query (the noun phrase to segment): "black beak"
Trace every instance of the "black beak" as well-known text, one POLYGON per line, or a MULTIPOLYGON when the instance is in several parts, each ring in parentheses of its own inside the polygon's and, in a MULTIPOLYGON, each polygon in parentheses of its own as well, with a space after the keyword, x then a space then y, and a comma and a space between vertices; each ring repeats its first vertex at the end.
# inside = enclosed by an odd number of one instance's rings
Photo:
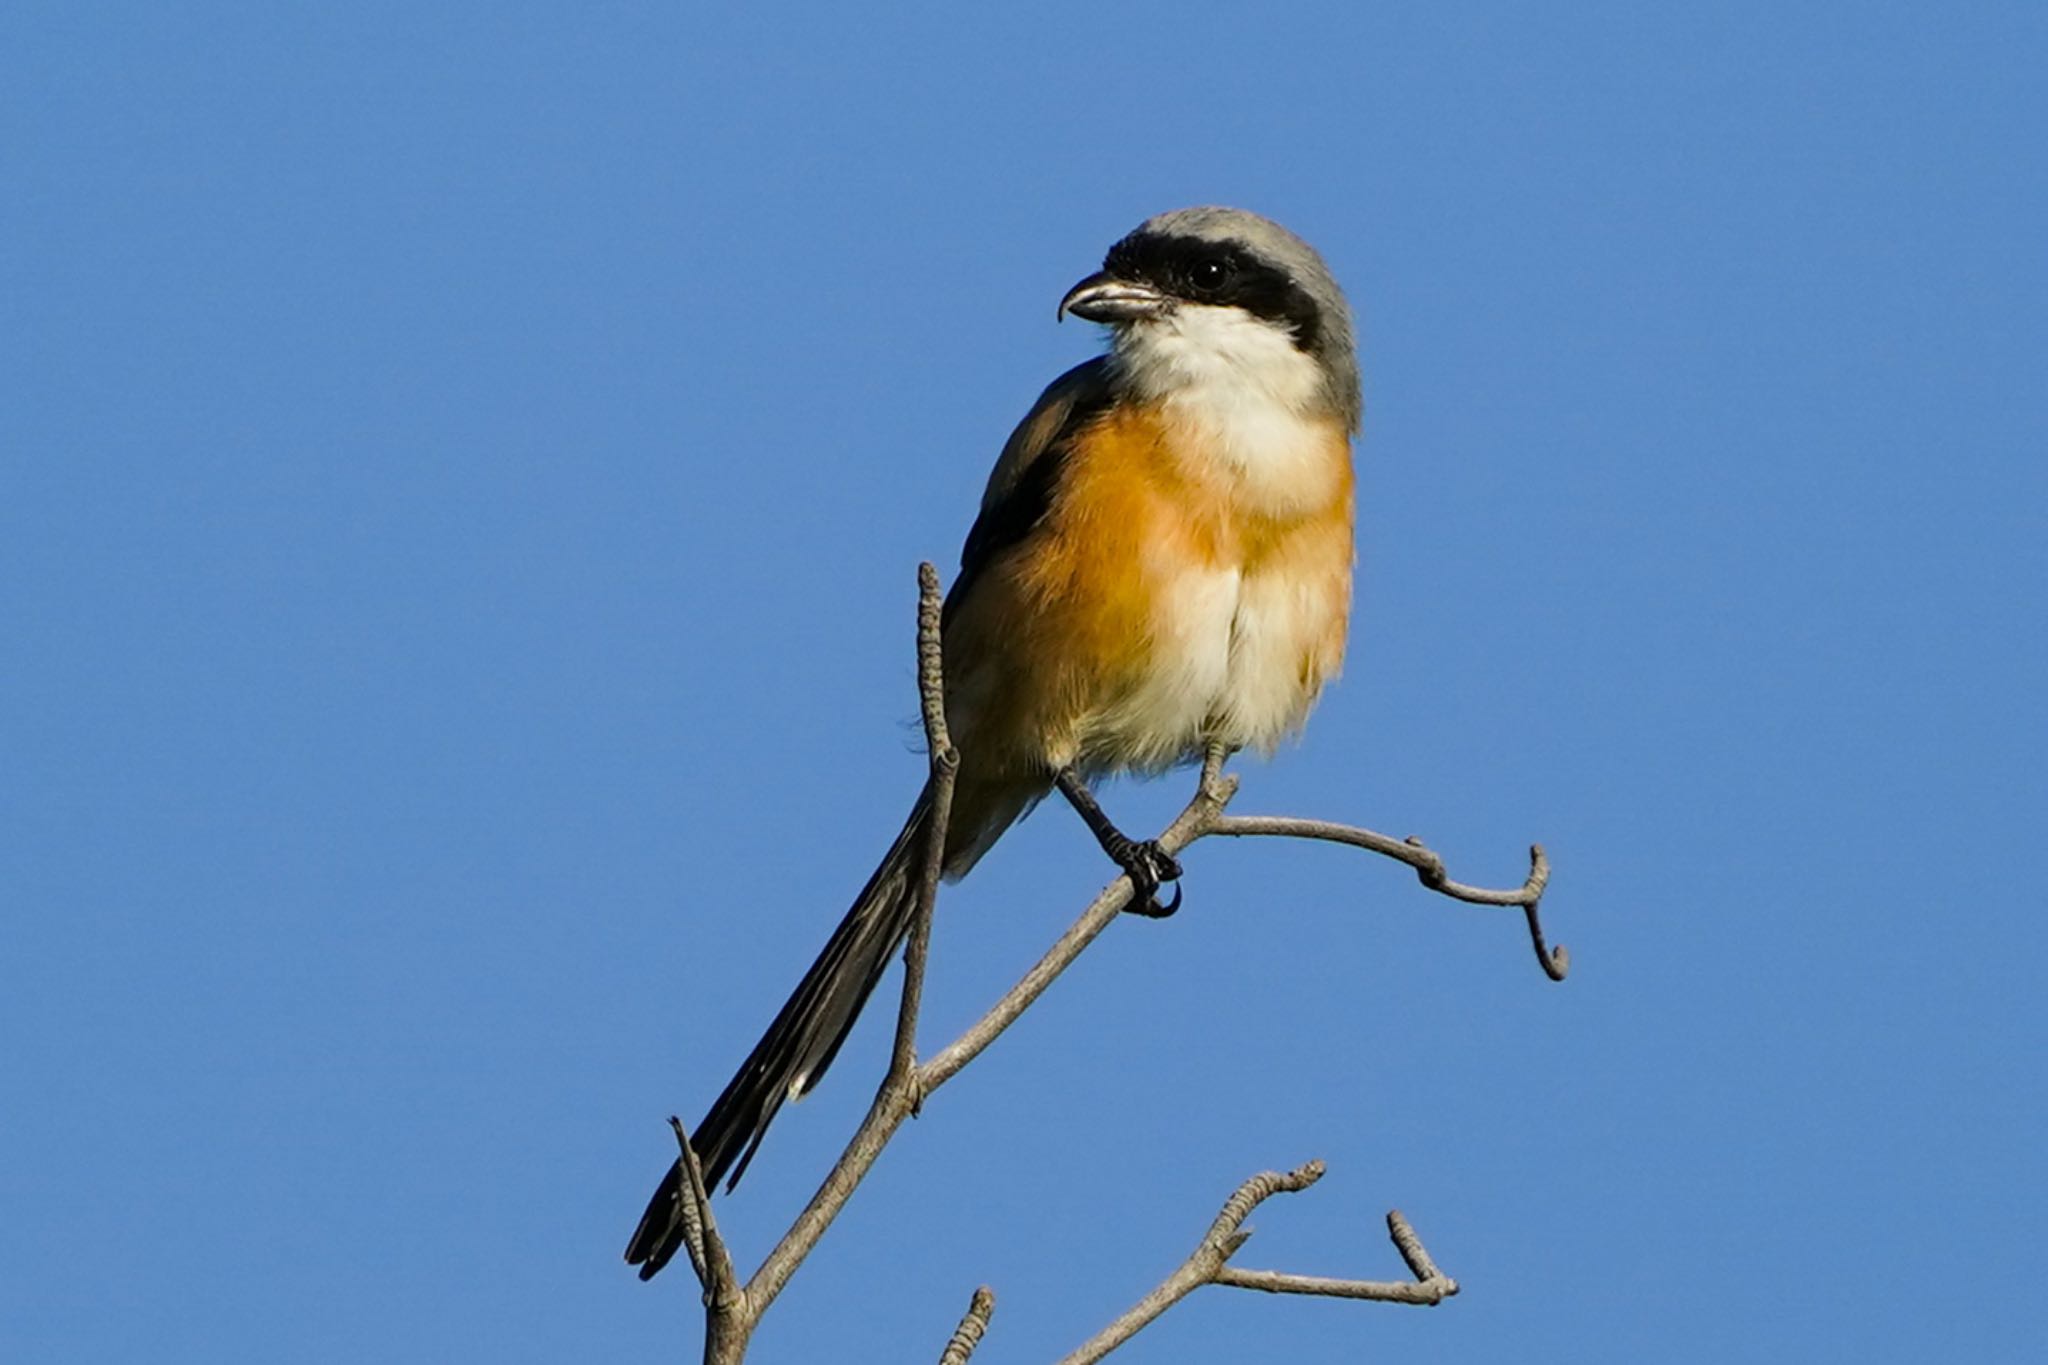
POLYGON ((1097 272, 1076 284, 1061 300, 1056 316, 1063 318, 1068 312, 1086 320, 1103 323, 1128 322, 1163 316, 1176 307, 1173 297, 1143 283, 1117 278, 1106 272, 1097 272))

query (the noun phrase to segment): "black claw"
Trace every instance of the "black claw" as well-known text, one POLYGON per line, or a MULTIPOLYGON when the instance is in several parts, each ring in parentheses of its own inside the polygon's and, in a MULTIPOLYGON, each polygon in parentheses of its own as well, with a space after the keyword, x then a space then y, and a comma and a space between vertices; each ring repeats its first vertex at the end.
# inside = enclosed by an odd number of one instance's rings
POLYGON ((1155 891, 1148 891, 1141 897, 1134 895, 1132 902, 1125 907, 1126 912, 1149 918, 1162 919, 1172 916, 1180 907, 1182 899, 1182 889, 1176 884, 1170 901, 1162 904, 1158 899, 1155 891))
POLYGON ((1177 883, 1183 874, 1178 861, 1159 846, 1157 841, 1141 842, 1127 841, 1111 854, 1133 883, 1133 896, 1126 910, 1146 917, 1165 918, 1175 913, 1181 905, 1182 891, 1177 883), (1171 902, 1162 903, 1155 894, 1164 884, 1175 884, 1171 902))

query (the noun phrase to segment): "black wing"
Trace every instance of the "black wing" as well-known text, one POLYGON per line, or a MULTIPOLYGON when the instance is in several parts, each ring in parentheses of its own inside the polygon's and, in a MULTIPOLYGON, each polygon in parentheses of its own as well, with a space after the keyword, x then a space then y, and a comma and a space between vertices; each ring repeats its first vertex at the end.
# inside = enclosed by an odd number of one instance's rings
POLYGON ((1050 384, 1010 436, 990 477, 977 518, 970 530, 963 549, 960 570, 947 597, 944 616, 947 621, 972 584, 995 558, 1027 537, 1048 512, 1072 437, 1106 410, 1112 398, 1107 357, 1097 357, 1071 369, 1050 384))

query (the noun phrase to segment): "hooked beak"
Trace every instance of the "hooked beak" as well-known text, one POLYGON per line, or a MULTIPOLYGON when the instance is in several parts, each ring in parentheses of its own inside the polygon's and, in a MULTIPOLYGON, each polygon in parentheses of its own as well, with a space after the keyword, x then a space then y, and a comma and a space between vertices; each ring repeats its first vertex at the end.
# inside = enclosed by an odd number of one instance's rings
POLYGON ((1056 317, 1062 318, 1069 313, 1089 321, 1104 323, 1128 322, 1159 317, 1171 312, 1176 305, 1173 297, 1145 284, 1117 278, 1106 272, 1097 272, 1076 284, 1061 300, 1056 317))

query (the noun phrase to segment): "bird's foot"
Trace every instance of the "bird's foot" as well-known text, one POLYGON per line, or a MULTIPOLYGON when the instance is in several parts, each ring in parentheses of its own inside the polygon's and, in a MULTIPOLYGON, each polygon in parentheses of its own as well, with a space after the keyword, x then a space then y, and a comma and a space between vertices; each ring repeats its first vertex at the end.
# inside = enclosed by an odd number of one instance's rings
POLYGON ((1176 885, 1171 902, 1162 904, 1155 894, 1164 883, 1176 883, 1183 873, 1179 862, 1154 840, 1134 841, 1116 828, 1077 773, 1069 768, 1055 773, 1055 783, 1097 839, 1100 848, 1128 875, 1134 890, 1126 911, 1153 918, 1164 918, 1176 912, 1181 902, 1181 891, 1176 885))
POLYGON ((1127 912, 1151 918, 1165 918, 1175 913, 1181 905, 1182 895, 1178 882, 1182 874, 1181 864, 1154 840, 1138 842, 1119 836, 1118 844, 1105 850, 1131 880, 1134 889, 1131 901, 1125 908, 1127 912), (1171 901, 1162 903, 1156 894, 1164 884, 1174 884, 1171 901))

